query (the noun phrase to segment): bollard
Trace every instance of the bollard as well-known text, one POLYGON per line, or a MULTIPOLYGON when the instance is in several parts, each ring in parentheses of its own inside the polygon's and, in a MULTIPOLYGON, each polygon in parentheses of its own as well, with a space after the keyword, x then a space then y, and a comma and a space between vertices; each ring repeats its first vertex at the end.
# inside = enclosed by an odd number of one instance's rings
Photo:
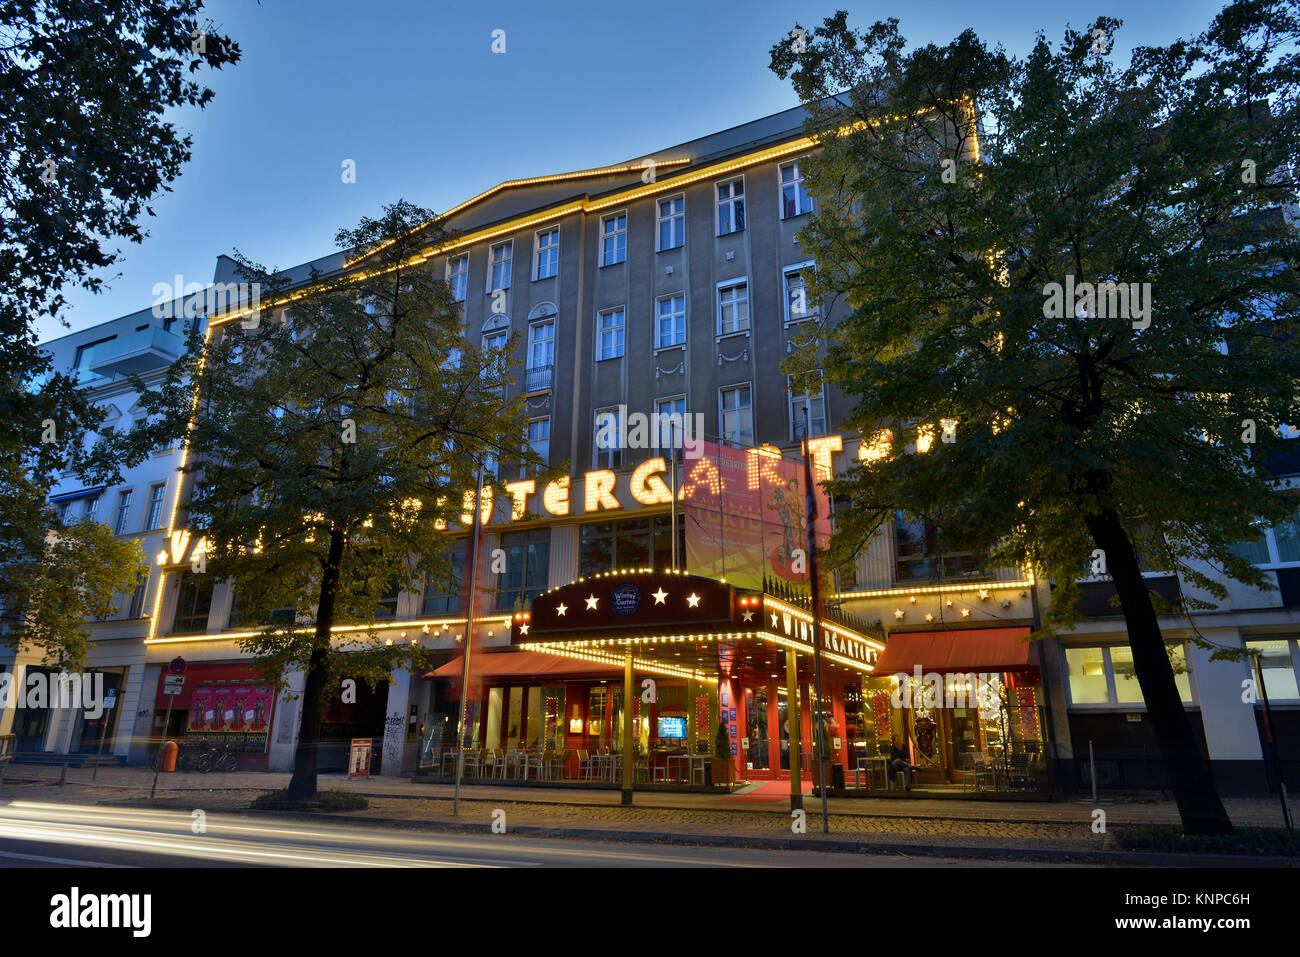
POLYGON ((65 785, 68 766, 67 762, 64 762, 61 767, 61 773, 59 782, 59 786, 62 787, 65 785))

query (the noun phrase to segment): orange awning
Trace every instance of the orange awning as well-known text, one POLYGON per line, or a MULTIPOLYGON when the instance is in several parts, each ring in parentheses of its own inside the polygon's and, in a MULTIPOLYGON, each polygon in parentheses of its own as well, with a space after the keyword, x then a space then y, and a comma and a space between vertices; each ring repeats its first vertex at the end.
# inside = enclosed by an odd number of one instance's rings
MULTIPOLYGON (((471 657, 471 674, 477 677, 491 677, 578 676, 609 677, 622 675, 622 669, 614 666, 539 652, 517 651, 501 653, 479 653, 471 657)), ((457 657, 426 674, 424 678, 461 678, 463 655, 457 657)))
POLYGON ((1029 627, 1009 628, 981 629, 890 634, 874 668, 874 675, 879 676, 901 673, 912 674, 918 664, 923 672, 999 672, 1030 667, 1030 648, 1026 638, 1032 632, 1029 627))

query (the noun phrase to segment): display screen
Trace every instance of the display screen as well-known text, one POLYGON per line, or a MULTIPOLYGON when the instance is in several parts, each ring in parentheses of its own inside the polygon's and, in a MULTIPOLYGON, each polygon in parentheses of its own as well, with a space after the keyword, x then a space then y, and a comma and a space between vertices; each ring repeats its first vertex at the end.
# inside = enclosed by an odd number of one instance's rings
POLYGON ((663 738, 685 739, 687 735, 687 719, 683 717, 657 717, 658 737, 663 738))

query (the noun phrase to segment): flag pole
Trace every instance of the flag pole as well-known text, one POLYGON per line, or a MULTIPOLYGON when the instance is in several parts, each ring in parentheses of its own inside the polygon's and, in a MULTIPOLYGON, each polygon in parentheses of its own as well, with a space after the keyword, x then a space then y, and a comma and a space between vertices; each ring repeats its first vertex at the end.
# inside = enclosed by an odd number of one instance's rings
POLYGON ((465 733, 468 709, 469 673, 477 571, 477 563, 481 522, 481 494, 483 478, 483 467, 480 461, 477 472, 475 492, 472 507, 471 553, 469 567, 469 580, 464 651, 462 656, 461 703, 457 734, 457 754, 456 775, 453 799, 453 816, 457 815, 460 790, 464 767, 465 733))

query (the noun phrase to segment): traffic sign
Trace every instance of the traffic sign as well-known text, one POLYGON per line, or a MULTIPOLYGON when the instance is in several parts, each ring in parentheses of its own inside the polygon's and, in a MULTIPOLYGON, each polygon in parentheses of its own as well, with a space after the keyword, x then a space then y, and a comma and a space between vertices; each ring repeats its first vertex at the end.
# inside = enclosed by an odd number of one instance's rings
POLYGON ((178 656, 170 662, 169 667, 172 673, 177 674, 181 674, 186 670, 187 664, 183 657, 178 656))
POLYGON ((164 677, 164 695, 173 696, 181 693, 185 682, 185 677, 182 675, 168 675, 164 677))

